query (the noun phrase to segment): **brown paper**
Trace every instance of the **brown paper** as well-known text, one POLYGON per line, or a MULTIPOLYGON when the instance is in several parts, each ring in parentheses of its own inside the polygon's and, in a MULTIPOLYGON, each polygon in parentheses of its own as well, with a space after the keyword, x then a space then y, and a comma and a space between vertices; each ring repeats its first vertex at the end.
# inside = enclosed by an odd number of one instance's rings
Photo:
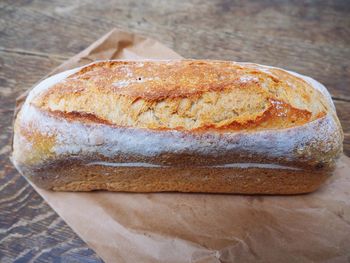
MULTIPOLYGON (((308 195, 288 196, 255 196, 199 194, 163 193, 144 194, 103 192, 75 193, 47 191, 34 187, 49 204, 86 243, 94 249, 101 258, 107 262, 268 262, 350 262, 350 158, 343 156, 339 161, 336 173, 319 191, 308 195)), ((100 59, 130 59, 153 58, 164 59, 181 58, 178 54, 156 41, 134 34, 113 30, 86 49, 56 69, 55 73, 100 59)))

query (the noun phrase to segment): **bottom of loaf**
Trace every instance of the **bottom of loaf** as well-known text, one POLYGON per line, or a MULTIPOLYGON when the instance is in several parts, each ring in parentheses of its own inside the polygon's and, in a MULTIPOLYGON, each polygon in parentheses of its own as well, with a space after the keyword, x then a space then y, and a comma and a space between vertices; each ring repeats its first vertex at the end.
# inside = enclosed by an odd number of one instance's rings
POLYGON ((21 169, 24 175, 28 177, 33 183, 42 188, 58 191, 83 191, 102 190, 128 192, 189 192, 222 193, 251 194, 295 194, 308 193, 316 190, 329 177, 331 173, 326 171, 298 170, 259 168, 219 168, 197 167, 111 167, 100 165, 90 165, 72 164, 54 168, 42 167, 38 169, 21 169))

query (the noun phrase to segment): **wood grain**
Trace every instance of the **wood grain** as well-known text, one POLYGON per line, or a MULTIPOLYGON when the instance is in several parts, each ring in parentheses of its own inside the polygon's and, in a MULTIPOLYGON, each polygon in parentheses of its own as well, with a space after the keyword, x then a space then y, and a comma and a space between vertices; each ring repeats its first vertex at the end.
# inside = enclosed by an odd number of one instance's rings
POLYGON ((343 128, 345 137, 344 151, 350 156, 350 59, 350 4, 349 0, 323 1, 290 1, 286 0, 240 1, 220 0, 206 1, 192 0, 188 1, 142 0, 97 1, 91 0, 2 0, 0 4, 0 127, 1 131, 0 136, 0 262, 60 262, 96 262, 101 261, 43 201, 14 169, 9 161, 12 115, 15 98, 66 59, 85 48, 96 39, 115 27, 148 35, 164 43, 185 57, 249 61, 281 67, 311 76, 325 84, 332 93, 343 128))
POLYGON ((336 110, 337 108, 337 114, 340 120, 344 133, 344 153, 348 156, 350 156, 350 102, 345 101, 341 101, 335 100, 336 110))
POLYGON ((0 222, 0 262, 27 262, 31 259, 31 262, 102 262, 92 250, 87 247, 63 221, 32 188, 24 178, 20 176, 16 170, 8 163, 1 159, 0 162, 2 169, 0 176, 0 209, 1 213, 0 222))

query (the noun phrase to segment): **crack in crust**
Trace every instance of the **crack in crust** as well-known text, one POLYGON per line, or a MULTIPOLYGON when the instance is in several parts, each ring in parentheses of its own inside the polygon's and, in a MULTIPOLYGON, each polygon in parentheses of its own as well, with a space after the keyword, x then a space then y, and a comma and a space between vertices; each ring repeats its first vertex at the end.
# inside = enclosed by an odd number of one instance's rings
POLYGON ((209 61, 179 60, 177 61, 108 61, 95 63, 86 67, 45 91, 31 103, 39 109, 68 119, 126 127, 146 128, 150 129, 205 130, 211 129, 226 131, 236 130, 289 128, 307 123, 321 117, 325 116, 328 107, 322 94, 303 80, 286 72, 276 69, 268 69, 255 65, 243 64, 221 61, 209 61))

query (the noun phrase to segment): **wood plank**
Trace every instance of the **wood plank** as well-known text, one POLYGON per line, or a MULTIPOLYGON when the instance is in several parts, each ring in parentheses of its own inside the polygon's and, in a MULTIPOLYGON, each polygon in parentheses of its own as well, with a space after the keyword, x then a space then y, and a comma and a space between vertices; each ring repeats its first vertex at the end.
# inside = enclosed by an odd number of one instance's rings
POLYGON ((133 1, 123 0, 116 2, 111 1, 101 2, 97 6, 93 0, 80 1, 79 0, 54 2, 39 0, 35 1, 17 1, 15 5, 8 5, 14 1, 3 1, 0 13, 0 47, 66 56, 70 56, 84 48, 92 41, 116 26, 149 35, 167 44, 185 57, 235 60, 240 61, 251 61, 286 68, 313 77, 326 85, 334 97, 350 101, 350 67, 348 61, 350 54, 350 6, 348 1, 318 1, 306 3, 289 1, 263 1, 242 3, 238 1, 217 0, 206 3, 194 0, 185 2, 179 1, 133 1))
POLYGON ((65 223, 46 203, 33 189, 24 178, 20 176, 7 159, 5 161, 1 156, 0 163, 2 168, 0 172, 0 209, 1 213, 0 222, 0 262, 102 262, 96 255, 65 223))
POLYGON ((0 139, 0 222, 0 262, 30 262, 57 262, 102 262, 99 258, 64 222, 46 203, 14 168, 9 159, 11 149, 10 145, 12 129, 12 121, 13 109, 16 96, 29 87, 54 67, 61 63, 61 61, 43 57, 19 55, 0 52, 0 121, 0 128, 1 132, 0 139))
POLYGON ((339 101, 335 100, 334 102, 336 107, 338 117, 339 117, 344 133, 346 133, 350 134, 350 104, 349 102, 339 101))
POLYGON ((338 101, 336 99, 335 103, 337 111, 337 114, 340 120, 344 133, 344 153, 348 156, 350 157, 350 102, 338 101))
POLYGON ((344 145, 344 152, 346 156, 350 157, 350 134, 349 132, 345 132, 347 133, 344 133, 344 142, 343 147, 344 145))

